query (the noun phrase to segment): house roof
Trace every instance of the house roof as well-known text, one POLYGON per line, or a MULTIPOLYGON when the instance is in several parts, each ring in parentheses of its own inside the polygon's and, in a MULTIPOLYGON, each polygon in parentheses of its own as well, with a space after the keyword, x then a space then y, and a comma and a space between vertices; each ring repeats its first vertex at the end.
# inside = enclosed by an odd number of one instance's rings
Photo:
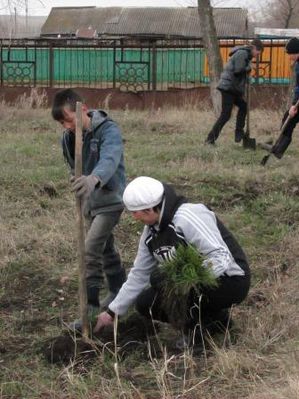
POLYGON ((31 38, 40 37, 41 29, 47 18, 46 16, 28 16, 28 17, 17 15, 19 16, 9 15, 0 15, 0 38, 31 38))
MULTIPOLYGON (((45 23, 42 28, 41 34, 49 36, 56 35, 74 35, 78 29, 85 29, 89 28, 97 31, 99 36, 144 36, 194 38, 201 38, 201 32, 197 8, 195 7, 179 8, 161 7, 108 7, 104 8, 90 7, 53 7, 45 23)), ((243 37, 247 36, 247 10, 240 8, 214 8, 213 12, 218 37, 243 37)))
POLYGON ((254 30, 255 35, 265 38, 285 38, 298 37, 299 35, 299 29, 290 29, 270 28, 260 28, 256 27, 254 30))

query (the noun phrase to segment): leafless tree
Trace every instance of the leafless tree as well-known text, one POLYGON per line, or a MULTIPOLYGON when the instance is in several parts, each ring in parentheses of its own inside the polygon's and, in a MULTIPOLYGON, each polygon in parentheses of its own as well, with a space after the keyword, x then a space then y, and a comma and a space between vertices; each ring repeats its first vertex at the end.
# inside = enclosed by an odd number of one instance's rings
POLYGON ((35 10, 35 7, 38 5, 44 6, 43 0, 0 0, 0 10, 3 15, 1 16, 0 33, 1 37, 10 38, 14 38, 19 33, 24 31, 27 35, 28 29, 28 20, 30 11, 35 10))
POLYGON ((26 0, 0 0, 0 11, 2 11, 2 13, 6 12, 10 14, 14 14, 16 9, 17 10, 19 14, 20 13, 27 15, 29 13, 29 9, 34 10, 37 5, 45 6, 43 0, 32 0, 34 1, 26 0))
POLYGON ((198 0, 198 10, 200 21, 203 43, 207 51, 207 55, 209 67, 210 87, 211 97, 215 113, 218 114, 220 111, 221 102, 221 98, 220 94, 216 88, 219 80, 222 69, 222 61, 218 42, 214 20, 213 15, 213 9, 210 0, 198 0))
POLYGON ((269 27, 276 28, 285 28, 283 29, 292 28, 298 28, 299 24, 299 0, 267 0, 262 7, 262 11, 263 17, 262 25, 269 27))

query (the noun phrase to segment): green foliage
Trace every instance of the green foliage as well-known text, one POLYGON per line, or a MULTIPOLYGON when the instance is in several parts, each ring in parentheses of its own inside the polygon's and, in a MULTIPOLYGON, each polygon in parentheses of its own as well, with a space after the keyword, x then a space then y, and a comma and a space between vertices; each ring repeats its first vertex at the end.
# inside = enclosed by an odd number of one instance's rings
POLYGON ((161 267, 165 275, 165 279, 164 290, 167 296, 173 295, 180 296, 188 295, 191 289, 199 290, 203 287, 216 287, 218 283, 216 278, 211 268, 210 264, 204 265, 205 258, 201 255, 193 245, 184 246, 180 245, 177 250, 175 256, 170 260, 164 262, 161 267))
POLYGON ((183 328, 185 324, 188 311, 188 299, 189 295, 192 290, 196 292, 200 295, 200 290, 204 287, 216 287, 218 283, 216 278, 212 271, 210 264, 204 265, 205 258, 200 254, 194 246, 190 245, 186 246, 180 245, 177 249, 175 256, 170 260, 163 262, 161 269, 163 277, 163 284, 162 288, 163 292, 163 305, 172 325, 178 328, 183 328))

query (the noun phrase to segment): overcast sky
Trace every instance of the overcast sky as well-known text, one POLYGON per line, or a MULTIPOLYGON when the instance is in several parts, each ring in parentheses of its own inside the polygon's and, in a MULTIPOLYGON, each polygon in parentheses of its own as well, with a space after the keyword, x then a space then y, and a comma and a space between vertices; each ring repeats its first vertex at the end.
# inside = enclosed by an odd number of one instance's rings
MULTIPOLYGON (((84 0, 86 1, 78 0, 58 0, 54 1, 42 0, 27 0, 28 2, 29 15, 48 15, 52 7, 75 6, 93 6, 102 7, 121 6, 125 7, 132 6, 144 7, 147 6, 160 7, 164 6, 173 7, 188 6, 197 4, 197 0, 118 0, 84 0)), ((0 13, 13 13, 15 6, 18 14, 24 14, 25 8, 26 0, 0 0, 0 13)), ((258 4, 258 0, 214 0, 214 5, 218 6, 227 7, 233 6, 236 7, 253 7, 258 4)))

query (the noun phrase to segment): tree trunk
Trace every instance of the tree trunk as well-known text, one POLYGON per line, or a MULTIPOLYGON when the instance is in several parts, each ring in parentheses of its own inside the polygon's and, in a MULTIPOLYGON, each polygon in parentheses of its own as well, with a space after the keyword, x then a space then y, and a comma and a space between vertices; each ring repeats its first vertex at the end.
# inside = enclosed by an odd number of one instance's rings
POLYGON ((287 0, 286 9, 287 7, 286 13, 286 17, 284 29, 288 29, 294 12, 294 6, 292 0, 287 0))
POLYGON ((220 113, 221 105, 221 96, 219 92, 216 88, 222 71, 222 61, 218 42, 214 20, 213 15, 213 9, 210 3, 210 0, 198 0, 198 11, 200 22, 203 41, 204 47, 206 48, 209 67, 210 89, 211 97, 213 105, 214 111, 217 115, 220 113))

